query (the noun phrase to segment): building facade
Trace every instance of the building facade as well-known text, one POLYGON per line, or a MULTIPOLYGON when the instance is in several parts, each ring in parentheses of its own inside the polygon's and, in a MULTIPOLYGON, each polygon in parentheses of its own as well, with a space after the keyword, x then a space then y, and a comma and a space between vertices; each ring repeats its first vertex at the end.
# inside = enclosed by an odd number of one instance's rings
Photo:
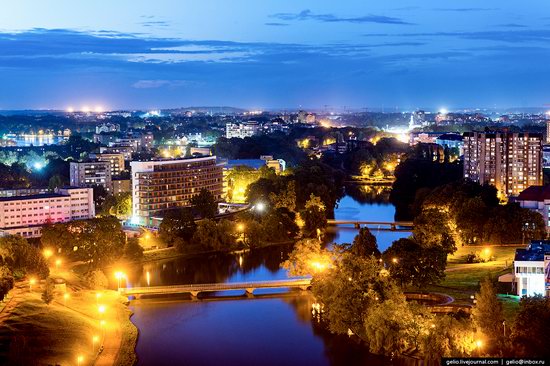
POLYGON ((542 185, 542 135, 538 133, 476 132, 464 133, 464 177, 482 184, 492 184, 503 194, 510 196, 516 196, 525 189, 534 185, 542 185))
POLYGON ((93 190, 90 188, 67 187, 67 188, 58 189, 56 193, 46 193, 29 195, 5 197, 0 197, 0 235, 20 235, 24 237, 40 237, 42 226, 48 223, 56 223, 67 222, 75 220, 89 219, 95 217, 95 211, 93 197, 93 190))
POLYGON ((70 185, 77 187, 90 187, 95 185, 99 186, 103 186, 106 190, 110 192, 112 188, 111 169, 111 163, 108 161, 87 161, 83 162, 70 162, 70 185))
POLYGON ((550 296, 550 275, 549 271, 550 257, 550 241, 532 241, 526 249, 517 249, 514 261, 514 283, 517 296, 533 296, 538 294, 545 296, 550 296))
POLYGON ((223 198, 223 166, 217 163, 215 156, 198 158, 149 161, 137 161, 131 162, 132 190, 133 223, 143 225, 151 225, 153 216, 160 215, 167 210, 190 205, 191 198, 196 195, 204 188, 210 191, 218 201, 223 198))
POLYGON ((226 124, 226 138, 241 138, 250 137, 259 133, 260 125, 256 122, 250 121, 252 122, 234 123, 230 123, 226 124))
POLYGON ((96 154, 92 154, 91 157, 98 161, 102 162, 105 161, 110 162, 111 172, 111 177, 120 175, 125 168, 125 161, 123 153, 98 153, 96 154))

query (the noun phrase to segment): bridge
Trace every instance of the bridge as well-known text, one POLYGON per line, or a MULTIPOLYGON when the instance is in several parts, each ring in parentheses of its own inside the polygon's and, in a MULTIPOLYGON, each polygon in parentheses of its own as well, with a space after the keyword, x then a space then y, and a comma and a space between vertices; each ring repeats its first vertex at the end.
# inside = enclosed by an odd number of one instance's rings
POLYGON ((355 228, 360 229, 361 225, 375 227, 380 230, 401 231, 410 231, 414 226, 413 222, 403 221, 397 221, 393 222, 385 221, 372 221, 350 220, 342 220, 328 219, 327 222, 328 225, 354 225, 355 228), (385 225, 385 228, 380 227, 385 225))
POLYGON ((131 296, 138 298, 144 295, 158 295, 181 294, 189 293, 193 298, 197 298, 200 293, 225 291, 234 290, 244 290, 247 295, 253 295, 253 292, 257 289, 295 288, 306 291, 311 285, 311 279, 306 278, 304 279, 292 279, 246 282, 223 283, 201 284, 191 284, 167 286, 135 287, 120 288, 119 291, 123 296, 131 296))

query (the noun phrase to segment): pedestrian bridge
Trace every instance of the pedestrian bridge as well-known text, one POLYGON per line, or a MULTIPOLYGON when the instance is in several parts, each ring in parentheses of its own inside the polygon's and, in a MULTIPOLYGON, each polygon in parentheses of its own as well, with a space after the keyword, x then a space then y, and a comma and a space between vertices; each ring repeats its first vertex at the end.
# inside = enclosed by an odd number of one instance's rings
POLYGON ((389 221, 372 221, 350 220, 342 220, 328 219, 327 222, 328 225, 354 225, 355 228, 360 228, 361 225, 366 226, 373 227, 380 230, 403 231, 410 231, 414 226, 413 222, 405 221, 397 221, 393 222, 389 221))
POLYGON ((252 295, 256 289, 296 288, 303 290, 307 290, 311 285, 311 279, 306 278, 300 279, 292 279, 246 282, 223 283, 201 284, 194 284, 163 286, 120 288, 119 291, 123 296, 131 296, 138 298, 144 295, 159 295, 180 294, 189 293, 192 297, 196 298, 199 293, 235 290, 244 290, 247 295, 252 295))

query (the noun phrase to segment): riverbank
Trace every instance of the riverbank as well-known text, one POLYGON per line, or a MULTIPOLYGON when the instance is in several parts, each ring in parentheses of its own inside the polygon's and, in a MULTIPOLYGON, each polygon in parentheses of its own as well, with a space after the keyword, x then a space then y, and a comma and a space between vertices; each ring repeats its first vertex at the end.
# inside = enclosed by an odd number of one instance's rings
POLYGON ((45 285, 43 281, 32 286, 26 281, 18 282, 12 299, 0 316, 0 359, 6 360, 8 364, 26 364, 33 360, 43 364, 75 365, 81 356, 80 365, 133 365, 136 361, 135 349, 138 333, 137 329, 130 320, 131 313, 126 305, 127 300, 115 291, 109 290, 96 291, 85 289, 79 277, 70 271, 53 272, 52 277, 66 279, 66 292, 61 289, 56 290, 53 301, 48 305, 42 300, 42 293, 45 285))

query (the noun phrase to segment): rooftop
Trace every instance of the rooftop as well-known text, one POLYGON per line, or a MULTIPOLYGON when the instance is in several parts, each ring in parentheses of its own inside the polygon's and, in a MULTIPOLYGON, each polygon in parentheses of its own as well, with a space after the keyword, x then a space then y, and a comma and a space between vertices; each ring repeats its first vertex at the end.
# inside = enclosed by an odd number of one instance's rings
POLYGON ((0 198, 0 202, 12 201, 29 200, 37 199, 58 198, 63 197, 67 197, 69 196, 55 193, 46 193, 44 194, 38 194, 23 196, 1 197, 0 198))
POLYGON ((514 260, 517 261, 544 261, 544 254, 550 254, 550 241, 544 240, 540 240, 538 241, 531 241, 531 242, 526 249, 516 249, 516 252, 514 260))
POLYGON ((550 185, 545 186, 531 186, 521 192, 516 199, 518 201, 543 201, 550 198, 550 185))

